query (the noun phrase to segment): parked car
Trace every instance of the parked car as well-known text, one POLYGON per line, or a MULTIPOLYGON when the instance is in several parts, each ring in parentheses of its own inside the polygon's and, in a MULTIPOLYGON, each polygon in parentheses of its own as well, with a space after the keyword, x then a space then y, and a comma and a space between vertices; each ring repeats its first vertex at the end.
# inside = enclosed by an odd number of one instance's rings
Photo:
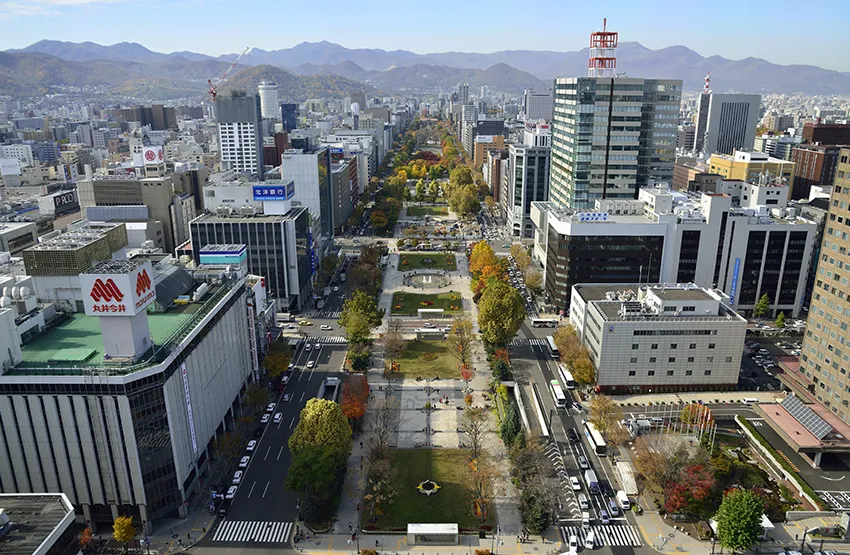
POLYGON ((264 413, 260 420, 261 424, 267 424, 270 420, 271 417, 270 414, 266 413, 265 415, 264 413))
POLYGON ((247 468, 249 464, 250 460, 250 456, 244 456, 240 459, 239 468, 247 468))
POLYGON ((270 412, 268 413, 274 412, 275 408, 275 403, 269 403, 267 407, 266 412, 270 412))
POLYGON ((324 324, 320 326, 320 329, 323 331, 331 331, 332 329, 333 328, 329 325, 324 324))
POLYGON ((309 369, 310 369, 314 368, 315 364, 315 361, 311 360, 310 359, 307 363, 306 367, 309 369))
POLYGON ((254 451, 258 442, 255 440, 250 440, 247 445, 246 447, 246 451, 250 452, 254 451))
POLYGON ((240 484, 243 476, 243 471, 240 470, 235 472, 232 481, 233 484, 236 485, 240 484))
POLYGON ((576 535, 570 535, 569 538, 569 551, 573 553, 577 552, 578 546, 578 540, 576 535))
POLYGON ((237 490, 239 486, 232 485, 234 486, 229 487, 225 495, 225 500, 230 500, 234 498, 237 490))

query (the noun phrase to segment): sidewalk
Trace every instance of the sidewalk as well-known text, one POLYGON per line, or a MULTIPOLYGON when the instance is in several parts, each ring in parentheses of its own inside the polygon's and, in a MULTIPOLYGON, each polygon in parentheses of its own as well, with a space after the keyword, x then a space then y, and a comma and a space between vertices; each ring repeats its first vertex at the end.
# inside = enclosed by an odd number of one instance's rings
MULTIPOLYGON (((407 535, 359 534, 359 549, 375 549, 379 554, 404 553, 414 554, 437 553, 444 555, 474 555, 475 550, 480 549, 490 550, 492 554, 517 555, 554 555, 562 552, 563 547, 559 538, 553 541, 553 537, 558 532, 553 526, 545 537, 533 536, 527 542, 519 543, 515 535, 499 535, 495 537, 491 535, 484 539, 471 535, 461 535, 461 546, 413 546, 407 545, 407 535)), ((351 535, 336 534, 312 537, 309 542, 297 543, 294 547, 302 553, 319 554, 345 554, 354 555, 358 549, 358 541, 351 542, 351 535)))
POLYGON ((612 399, 623 407, 629 404, 633 406, 664 405, 674 405, 686 403, 694 403, 713 404, 717 403, 740 404, 744 398, 752 398, 764 403, 773 403, 775 398, 784 398, 781 392, 765 391, 758 392, 750 391, 733 391, 731 392, 693 392, 671 393, 653 393, 629 395, 611 395, 612 399))

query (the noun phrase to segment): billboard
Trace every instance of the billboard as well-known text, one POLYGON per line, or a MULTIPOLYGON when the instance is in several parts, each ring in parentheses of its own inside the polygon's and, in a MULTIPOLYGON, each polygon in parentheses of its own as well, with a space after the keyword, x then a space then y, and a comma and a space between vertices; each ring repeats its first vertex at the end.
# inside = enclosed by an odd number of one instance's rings
POLYGON ((158 164, 163 163, 164 159, 163 150, 163 146, 155 146, 153 147, 144 147, 142 152, 144 164, 158 164))
POLYGON ((156 292, 152 280, 153 272, 151 262, 146 262, 128 273, 84 274, 80 275, 80 283, 83 294, 83 301, 86 314, 92 316, 112 317, 117 316, 134 316, 144 311, 156 298, 156 292))
POLYGON ((293 180, 284 184, 282 183, 275 185, 253 185, 253 201, 279 201, 292 199, 295 193, 293 180))
POLYGON ((76 190, 72 190, 57 194, 53 197, 54 203, 54 213, 58 216, 79 209, 79 205, 76 190))

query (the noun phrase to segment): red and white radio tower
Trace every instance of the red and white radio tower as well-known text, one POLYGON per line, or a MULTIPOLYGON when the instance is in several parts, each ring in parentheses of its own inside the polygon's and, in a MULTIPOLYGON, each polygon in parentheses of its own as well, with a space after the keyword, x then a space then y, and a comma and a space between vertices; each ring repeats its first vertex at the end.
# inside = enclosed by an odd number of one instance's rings
POLYGON ((705 81, 703 94, 709 94, 711 93, 710 86, 710 72, 708 72, 705 78, 705 81))
POLYGON ((616 51, 618 44, 618 32, 607 32, 607 17, 603 21, 603 30, 592 33, 590 37, 590 49, 588 67, 588 77, 615 77, 616 61, 616 51))

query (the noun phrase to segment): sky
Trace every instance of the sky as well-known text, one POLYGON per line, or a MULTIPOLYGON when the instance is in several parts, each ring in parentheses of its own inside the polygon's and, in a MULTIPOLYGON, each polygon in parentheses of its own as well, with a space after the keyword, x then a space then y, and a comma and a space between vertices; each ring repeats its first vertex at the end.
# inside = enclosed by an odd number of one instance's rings
POLYGON ((348 48, 402 49, 420 53, 453 51, 486 52, 517 49, 575 51, 587 46, 589 32, 601 29, 603 18, 607 17, 609 29, 619 32, 620 41, 636 41, 653 50, 681 44, 704 56, 719 55, 733 60, 756 56, 778 64, 808 64, 841 71, 850 71, 850 13, 845 0, 820 0, 809 27, 795 18, 801 4, 787 0, 712 0, 708 2, 687 2, 664 0, 609 0, 600 3, 575 0, 428 0, 424 1, 324 0, 317 2, 294 0, 0 0, 0 50, 24 47, 43 39, 98 43, 137 42, 156 52, 191 51, 214 55, 240 52, 247 46, 271 50, 291 47, 302 42, 332 41, 348 48))

